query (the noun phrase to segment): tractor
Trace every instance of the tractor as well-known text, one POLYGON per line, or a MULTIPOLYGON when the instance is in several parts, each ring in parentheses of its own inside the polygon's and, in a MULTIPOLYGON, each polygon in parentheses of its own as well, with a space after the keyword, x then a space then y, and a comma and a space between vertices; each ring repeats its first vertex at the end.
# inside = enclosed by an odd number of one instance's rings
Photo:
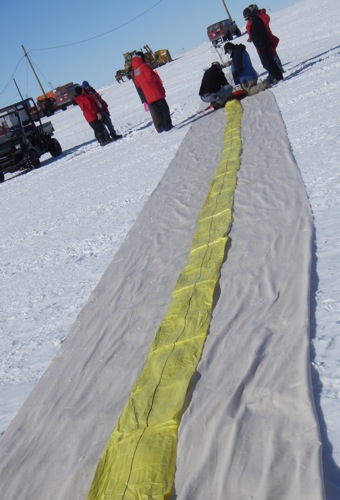
MULTIPOLYGON (((153 52, 148 45, 145 45, 143 49, 138 52, 143 52, 146 62, 152 69, 157 68, 167 63, 172 61, 170 53, 167 49, 161 49, 153 52)), ((124 82, 124 78, 130 80, 132 77, 132 57, 139 51, 135 50, 134 51, 125 53, 123 55, 125 61, 124 68, 117 71, 115 76, 118 83, 124 82)))

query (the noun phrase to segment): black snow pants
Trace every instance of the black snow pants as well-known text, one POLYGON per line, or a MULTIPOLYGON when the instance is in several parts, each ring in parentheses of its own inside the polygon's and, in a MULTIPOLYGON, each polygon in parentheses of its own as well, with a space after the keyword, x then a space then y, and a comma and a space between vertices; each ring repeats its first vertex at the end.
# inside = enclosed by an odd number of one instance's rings
POLYGON ((165 98, 164 98, 149 104, 148 105, 153 122, 157 132, 169 131, 173 127, 171 119, 169 107, 165 98))
POLYGON ((269 75, 279 81, 283 79, 283 76, 281 71, 274 59, 270 47, 264 44, 260 44, 256 46, 263 67, 268 71, 269 75))
POLYGON ((107 133, 102 121, 98 119, 95 120, 88 123, 93 128, 95 137, 99 143, 102 143, 106 141, 107 137, 107 133))

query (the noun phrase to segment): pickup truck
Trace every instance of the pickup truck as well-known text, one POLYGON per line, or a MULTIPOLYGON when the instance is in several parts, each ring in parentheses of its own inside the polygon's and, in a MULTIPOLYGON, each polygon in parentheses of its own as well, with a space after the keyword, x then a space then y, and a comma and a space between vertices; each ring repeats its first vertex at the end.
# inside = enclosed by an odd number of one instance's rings
POLYGON ((68 106, 76 104, 75 103, 74 99, 75 95, 74 92, 74 88, 76 85, 72 82, 70 82, 62 86, 57 87, 55 90, 55 97, 58 108, 59 109, 66 110, 68 106))
POLYGON ((233 36, 239 37, 241 36, 241 32, 237 25, 236 25, 235 21, 228 19, 223 20, 211 25, 207 27, 207 34, 209 39, 212 43, 215 48, 220 45, 224 42, 233 39, 233 36))
POLYGON ((36 99, 37 106, 39 110, 41 118, 43 116, 49 116, 53 115, 55 111, 59 109, 55 98, 55 94, 54 90, 49 92, 39 96, 36 99))

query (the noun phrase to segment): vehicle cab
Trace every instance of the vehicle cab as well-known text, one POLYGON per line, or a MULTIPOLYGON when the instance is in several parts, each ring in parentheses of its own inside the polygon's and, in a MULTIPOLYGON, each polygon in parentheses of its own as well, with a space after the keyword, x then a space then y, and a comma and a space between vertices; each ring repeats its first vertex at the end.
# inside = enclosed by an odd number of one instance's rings
POLYGON ((221 45, 224 41, 232 40, 234 36, 238 37, 241 36, 241 32, 237 26, 235 21, 228 19, 223 20, 211 25, 207 27, 207 34, 209 39, 215 47, 221 45))

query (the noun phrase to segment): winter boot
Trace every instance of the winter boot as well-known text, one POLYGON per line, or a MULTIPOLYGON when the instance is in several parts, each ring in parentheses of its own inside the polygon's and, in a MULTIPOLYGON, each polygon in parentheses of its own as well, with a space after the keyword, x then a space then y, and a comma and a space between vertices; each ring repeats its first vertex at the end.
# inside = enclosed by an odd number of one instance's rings
POLYGON ((105 146, 113 141, 112 140, 111 138, 110 138, 106 140, 101 142, 100 143, 101 146, 105 146))

